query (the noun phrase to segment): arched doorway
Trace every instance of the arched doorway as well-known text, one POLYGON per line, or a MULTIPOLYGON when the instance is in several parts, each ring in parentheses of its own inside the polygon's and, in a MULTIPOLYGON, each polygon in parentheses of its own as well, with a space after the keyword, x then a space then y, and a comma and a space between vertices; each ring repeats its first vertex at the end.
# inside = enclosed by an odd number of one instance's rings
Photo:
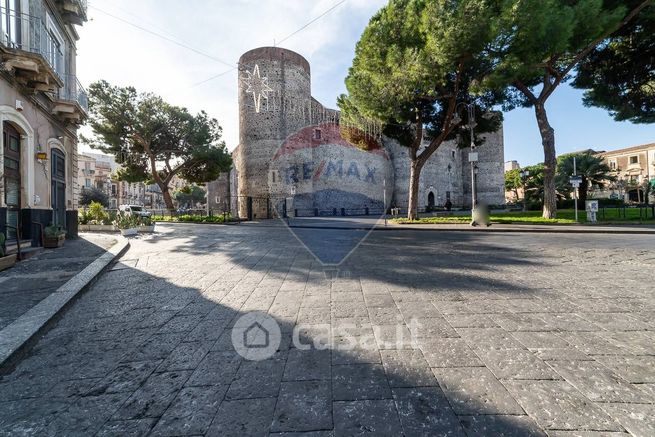
POLYGON ((7 228, 7 235, 8 239, 16 239, 16 229, 20 229, 21 199, 21 136, 17 129, 10 123, 4 121, 3 128, 4 177, 4 199, 7 209, 7 224, 12 227, 7 228))
POLYGON ((66 226, 66 186, 65 182, 66 178, 65 167, 65 155, 59 150, 53 148, 51 152, 51 206, 53 210, 53 224, 64 227, 66 226))
POLYGON ((435 196, 433 192, 429 192, 428 196, 428 200, 427 205, 429 208, 434 208, 435 204, 435 196))

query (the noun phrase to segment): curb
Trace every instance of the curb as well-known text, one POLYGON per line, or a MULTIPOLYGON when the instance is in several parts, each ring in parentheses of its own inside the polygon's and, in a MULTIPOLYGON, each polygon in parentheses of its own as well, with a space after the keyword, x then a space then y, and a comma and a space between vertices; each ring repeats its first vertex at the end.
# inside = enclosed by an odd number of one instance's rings
POLYGON ((488 227, 470 227, 470 226, 459 228, 445 227, 441 228, 431 227, 423 227, 424 225, 417 225, 417 227, 409 227, 400 225, 380 226, 331 226, 309 225, 289 225, 290 228, 303 229, 343 230, 364 231, 421 231, 444 232, 475 232, 498 233, 542 233, 565 234, 615 234, 619 235, 626 234, 655 235, 655 230, 623 229, 595 229, 591 228, 587 229, 567 229, 562 225, 548 229, 542 228, 539 229, 529 228, 522 229, 518 228, 500 228, 492 226, 488 227))
POLYGON ((31 347, 63 313, 68 306, 101 275, 114 260, 120 258, 130 247, 129 241, 121 236, 116 236, 118 242, 103 254, 51 294, 9 325, 0 331, 0 374, 13 365, 28 352, 31 347))

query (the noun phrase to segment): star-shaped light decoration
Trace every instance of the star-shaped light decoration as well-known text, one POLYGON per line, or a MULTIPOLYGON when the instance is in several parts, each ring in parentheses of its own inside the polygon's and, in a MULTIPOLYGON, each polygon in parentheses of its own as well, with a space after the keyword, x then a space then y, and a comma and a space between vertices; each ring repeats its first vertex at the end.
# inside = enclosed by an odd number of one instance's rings
POLYGON ((274 91, 268 84, 268 77, 261 77, 258 64, 256 64, 252 72, 246 70, 246 76, 242 78, 243 83, 246 87, 245 93, 252 93, 256 112, 259 113, 261 108, 261 100, 263 96, 268 102, 268 93, 274 91))

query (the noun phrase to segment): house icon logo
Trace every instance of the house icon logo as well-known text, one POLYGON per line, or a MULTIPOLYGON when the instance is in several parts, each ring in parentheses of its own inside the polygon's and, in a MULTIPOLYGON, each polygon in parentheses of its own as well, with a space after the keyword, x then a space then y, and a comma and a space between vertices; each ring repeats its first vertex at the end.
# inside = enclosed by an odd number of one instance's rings
POLYGON ((236 322, 233 328, 231 337, 234 348, 237 353, 246 359, 256 361, 264 360, 271 357, 278 350, 281 340, 281 332, 278 323, 270 316, 263 312, 249 312, 240 317, 236 322))
POLYGON ((267 348, 270 343, 270 335, 268 331, 258 322, 256 322, 248 328, 243 332, 243 342, 246 347, 251 348, 267 348))

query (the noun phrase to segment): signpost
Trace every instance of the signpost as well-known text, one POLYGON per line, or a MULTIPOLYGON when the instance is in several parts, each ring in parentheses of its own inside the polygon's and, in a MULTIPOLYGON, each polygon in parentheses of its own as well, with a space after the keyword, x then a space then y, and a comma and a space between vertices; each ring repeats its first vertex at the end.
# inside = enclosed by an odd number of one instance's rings
POLYGON ((599 210, 599 204, 598 200, 592 200, 590 201, 586 201, 587 222, 588 221, 595 223, 597 220, 597 214, 599 210))
POLYGON ((570 184, 574 187, 575 195, 575 218, 576 224, 578 221, 578 189, 582 182, 582 178, 577 175, 577 167, 576 158, 574 155, 573 160, 574 172, 572 177, 570 179, 570 184))

